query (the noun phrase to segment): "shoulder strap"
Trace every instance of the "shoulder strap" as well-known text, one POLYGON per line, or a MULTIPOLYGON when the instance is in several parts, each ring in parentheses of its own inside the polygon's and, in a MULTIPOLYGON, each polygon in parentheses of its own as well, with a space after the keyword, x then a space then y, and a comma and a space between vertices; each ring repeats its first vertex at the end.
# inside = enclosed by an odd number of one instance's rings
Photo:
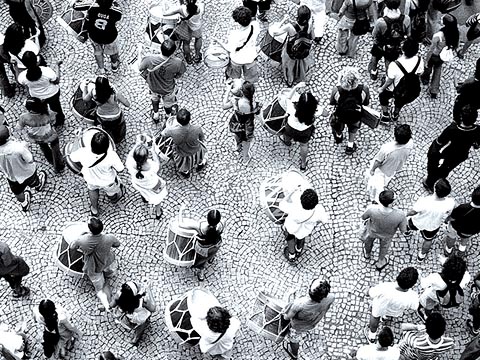
POLYGON ((91 165, 88 167, 91 168, 95 166, 105 159, 106 155, 107 157, 107 152, 105 153, 91 165))
MULTIPOLYGON (((395 62, 396 66, 397 65, 404 75, 405 75, 409 74, 403 66, 397 59, 395 62)), ((416 69, 418 65, 417 63, 417 65, 414 70, 416 70, 416 69)))
POLYGON ((160 63, 160 64, 156 66, 152 69, 147 69, 148 72, 153 72, 157 70, 163 66, 165 64, 166 64, 171 57, 171 56, 169 57, 160 63))
POLYGON ((253 25, 251 25, 249 34, 245 42, 241 46, 236 48, 236 50, 237 52, 244 48, 251 38, 253 34, 253 25))
POLYGON ((417 70, 419 66, 421 59, 422 58, 418 57, 417 63, 412 71, 412 73, 416 73, 417 70))
POLYGON ((216 341, 212 343, 212 345, 215 344, 225 335, 226 331, 222 333, 221 333, 219 337, 215 340, 216 341))
POLYGON ((355 0, 352 0, 352 3, 354 11, 355 18, 357 17, 357 13, 356 4, 355 0))

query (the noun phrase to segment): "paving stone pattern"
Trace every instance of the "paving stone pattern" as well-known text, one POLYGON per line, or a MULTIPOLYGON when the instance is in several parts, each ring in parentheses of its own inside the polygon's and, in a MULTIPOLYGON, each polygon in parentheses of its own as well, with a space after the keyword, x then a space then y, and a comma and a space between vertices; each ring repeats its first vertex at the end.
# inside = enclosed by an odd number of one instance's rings
MULTIPOLYGON (((48 183, 42 193, 34 193, 31 211, 24 214, 3 180, 0 185, 0 225, 2 236, 16 254, 23 256, 31 267, 31 273, 24 281, 32 290, 29 298, 14 300, 4 282, 0 282, 0 321, 13 325, 21 315, 29 319, 28 336, 32 339, 34 359, 41 358, 41 328, 31 320, 31 307, 37 305, 42 298, 49 298, 62 305, 72 314, 72 321, 85 335, 69 355, 69 359, 93 359, 99 351, 108 349, 129 359, 201 359, 199 348, 185 349, 173 342, 164 322, 164 306, 172 298, 196 286, 208 288, 243 323, 233 354, 233 359, 287 359, 281 346, 259 336, 245 326, 257 294, 262 289, 282 299, 292 287, 304 294, 313 277, 322 276, 330 281, 336 300, 331 310, 315 330, 309 332, 301 350, 301 359, 345 359, 347 352, 366 342, 361 332, 368 322, 369 308, 368 288, 380 282, 393 280, 400 269, 415 265, 424 276, 440 268, 435 256, 441 252, 440 241, 436 241, 425 262, 420 264, 415 260, 419 242, 415 238, 408 244, 402 235, 394 238, 390 265, 381 274, 375 271, 373 262, 366 262, 361 254, 361 244, 357 237, 359 216, 368 204, 364 180, 365 170, 381 144, 393 138, 393 127, 381 126, 373 131, 364 126, 360 129, 357 152, 352 156, 344 155, 345 145, 334 145, 327 118, 318 116, 306 175, 318 191, 321 202, 331 215, 331 221, 316 228, 299 262, 295 265, 288 264, 281 254, 285 243, 279 226, 273 224, 259 204, 259 186, 264 179, 300 166, 298 146, 287 147, 259 126, 255 129, 254 158, 248 166, 241 165, 227 126, 231 111, 222 111, 221 104, 224 88, 223 70, 208 69, 204 64, 189 65, 187 72, 179 82, 179 103, 192 112, 192 121, 203 126, 206 135, 209 163, 205 170, 188 180, 180 179, 175 173, 171 162, 162 167, 161 174, 168 182, 169 194, 164 203, 164 217, 158 222, 131 186, 126 173, 120 175, 127 186, 127 195, 115 207, 101 197, 101 216, 107 232, 115 233, 122 243, 116 254, 120 262, 119 275, 110 283, 116 290, 127 280, 151 279, 159 308, 139 347, 129 345, 130 335, 112 320, 111 316, 99 311, 92 285, 85 279, 73 278, 58 269, 53 256, 67 222, 88 220, 89 202, 84 180, 67 170, 61 175, 55 174, 35 145, 31 147, 40 168, 48 172, 48 183), (176 268, 161 258, 169 222, 177 213, 182 203, 193 216, 205 216, 208 209, 218 208, 226 222, 223 245, 213 264, 207 267, 205 283, 199 283, 190 269, 176 268)), ((471 75, 479 47, 474 45, 463 61, 457 60, 444 65, 440 93, 437 100, 431 100, 425 88, 417 100, 403 109, 399 122, 411 124, 416 148, 405 167, 390 184, 397 195, 395 206, 407 211, 416 198, 426 194, 420 183, 426 169, 426 152, 430 143, 451 120, 455 75, 461 80, 471 75)), ((137 42, 143 41, 150 1, 118 1, 124 13, 119 32, 122 65, 118 74, 108 74, 115 87, 131 101, 132 106, 124 111, 128 130, 127 140, 117 147, 122 160, 133 145, 136 133, 158 131, 151 120, 149 94, 144 80, 129 67, 136 57, 137 42)), ((62 104, 67 115, 66 125, 60 133, 62 146, 73 139, 75 129, 87 127, 72 116, 69 102, 80 81, 93 75, 96 67, 90 43, 82 44, 64 30, 55 19, 65 8, 66 2, 56 0, 53 4, 53 16, 46 26, 48 41, 42 53, 50 64, 60 59, 64 61, 61 88, 62 104)), ((347 65, 358 66, 366 84, 371 87, 373 107, 379 108, 377 88, 382 84, 370 80, 366 71, 371 43, 370 35, 361 38, 356 59, 342 58, 335 53, 336 21, 329 18, 325 38, 314 49, 315 63, 307 86, 327 109, 329 94, 340 70, 347 65)), ((230 12, 241 1, 207 0, 204 48, 208 48, 213 30, 218 25, 217 35, 224 38, 232 23, 230 12)), ((450 176, 454 196, 460 201, 466 200, 477 181, 479 163, 477 151, 472 151, 472 156, 450 176)), ((455 359, 471 337, 465 329, 468 302, 458 308, 444 313, 448 322, 447 334, 455 338, 455 350, 442 359, 455 359)), ((257 88, 258 99, 269 102, 284 85, 279 69, 261 57, 259 62, 262 76, 257 88)), ((27 94, 21 88, 14 99, 2 99, 10 123, 15 125, 27 94)), ((296 6, 288 1, 279 1, 269 14, 270 20, 280 20, 285 13, 294 14, 296 6)), ((467 258, 470 273, 478 271, 478 245, 475 237, 467 258)), ((1 19, 9 19, 3 2, 0 7, 1 19)), ((415 314, 407 314, 403 320, 417 322, 415 314)), ((391 323, 399 339, 399 320, 391 323)), ((8 26, 8 21, 1 21, 0 30, 8 26)))

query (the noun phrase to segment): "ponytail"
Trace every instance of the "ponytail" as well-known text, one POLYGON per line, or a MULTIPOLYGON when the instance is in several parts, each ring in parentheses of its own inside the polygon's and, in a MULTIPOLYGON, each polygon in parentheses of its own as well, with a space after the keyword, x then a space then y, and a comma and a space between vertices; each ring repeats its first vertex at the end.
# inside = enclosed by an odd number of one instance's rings
POLYGON ((254 85, 250 82, 249 81, 245 81, 242 85, 242 91, 243 95, 249 102, 250 107, 250 111, 253 111, 254 109, 253 98, 255 91, 254 85))
POLYGON ((138 144, 134 150, 133 153, 133 159, 135 160, 136 164, 136 171, 137 169, 136 178, 139 179, 143 179, 144 177, 142 173, 142 168, 148 159, 148 156, 149 152, 147 147, 143 144, 138 144))

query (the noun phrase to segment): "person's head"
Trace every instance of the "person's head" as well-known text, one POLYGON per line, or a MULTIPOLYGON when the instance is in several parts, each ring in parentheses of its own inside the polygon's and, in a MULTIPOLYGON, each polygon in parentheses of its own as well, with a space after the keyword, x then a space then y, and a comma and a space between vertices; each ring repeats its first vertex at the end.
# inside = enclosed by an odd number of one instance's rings
POLYGON ((23 55, 22 58, 22 62, 25 66, 28 69, 38 67, 38 61, 37 56, 34 52, 30 51, 26 51, 23 55))
POLYGON ((209 226, 213 226, 213 227, 217 226, 221 219, 221 213, 217 210, 210 210, 207 215, 207 222, 209 226))
POLYGON ((139 288, 137 284, 133 281, 129 281, 124 283, 121 288, 120 295, 117 301, 117 304, 121 310, 127 313, 132 313, 139 306, 141 297, 144 295, 139 294, 139 288))
POLYGON ((249 25, 252 19, 252 13, 250 9, 244 6, 240 6, 236 8, 233 10, 232 15, 233 20, 242 26, 245 27, 249 25))
POLYGON ((330 292, 331 287, 328 281, 323 281, 320 279, 316 279, 312 281, 312 282, 309 289, 309 295, 312 300, 319 303, 320 302, 325 298, 327 297, 330 292))
POLYGON ((229 328, 231 316, 228 311, 224 308, 219 306, 215 306, 208 310, 206 318, 207 324, 210 330, 217 333, 223 333, 229 328))
POLYGON ((473 192, 472 193, 471 199, 474 205, 480 206, 480 186, 476 188, 475 188, 473 192))
POLYGON ((475 67, 474 77, 478 80, 480 80, 480 57, 479 57, 476 62, 476 69, 475 67))
POLYGON ((5 50, 15 55, 19 55, 18 54, 24 46, 25 44, 26 37, 24 33, 21 25, 17 23, 12 23, 14 24, 9 25, 5 31, 4 36, 4 41, 3 45, 5 50))
POLYGON ((392 346, 394 341, 394 336, 392 331, 390 327, 386 326, 382 328, 378 334, 378 342, 380 346, 385 348, 388 347, 392 346))
POLYGON ((99 355, 98 360, 117 360, 117 358, 112 352, 108 351, 104 351, 103 353, 99 355))
POLYGON ((135 148, 133 154, 133 159, 135 160, 136 164, 136 169, 137 171, 136 178, 140 179, 144 179, 144 174, 143 176, 142 171, 143 166, 147 161, 148 160, 149 152, 148 148, 143 144, 138 144, 135 148))
POLYGON ((438 312, 433 312, 425 319, 425 326, 427 335, 433 340, 440 339, 444 335, 446 327, 446 322, 442 315, 438 312))
POLYGON ((310 91, 305 93, 301 94, 298 101, 295 105, 295 115, 300 122, 306 125, 311 125, 314 121, 314 116, 318 105, 318 101, 315 97, 310 91))
POLYGON ((437 180, 434 185, 434 192, 439 198, 443 198, 447 196, 451 193, 451 188, 450 184, 447 179, 441 178, 442 179, 437 180))
POLYGON ((401 270, 396 279, 396 281, 399 287, 404 290, 407 290, 413 287, 416 283, 418 279, 418 271, 413 267, 408 267, 402 270, 401 270))
POLYGON ((453 256, 448 257, 444 263, 442 267, 441 273, 442 277, 446 279, 451 282, 456 282, 456 283, 461 281, 465 273, 467 268, 465 260, 461 257, 456 255, 451 255, 453 256))
POLYGON ((401 2, 401 0, 385 0, 385 5, 388 9, 392 10, 396 10, 399 9, 401 2))
POLYGON ((109 139, 107 135, 102 131, 99 131, 93 135, 91 142, 91 149, 93 153, 98 155, 103 154, 107 152, 110 145, 109 139))
POLYGON ((394 137, 396 142, 401 145, 407 144, 410 140, 412 136, 411 127, 407 124, 400 124, 402 125, 397 125, 394 130, 394 137))
POLYGON ((0 146, 6 144, 10 137, 10 133, 8 128, 6 125, 0 124, 0 146))
POLYGON ((97 2, 97 3, 101 9, 107 9, 111 8, 113 4, 113 0, 96 0, 97 2))
POLYGON ((103 224, 101 220, 96 217, 90 217, 88 224, 88 227, 90 231, 93 235, 99 235, 103 230, 103 224))
POLYGON ((55 305, 52 301, 48 299, 45 299, 40 302, 39 307, 38 309, 40 314, 44 319, 47 328, 51 331, 58 331, 58 314, 57 314, 55 305))
POLYGON ((416 56, 419 50, 419 43, 411 38, 407 38, 402 44, 402 51, 406 58, 411 58, 414 56, 416 56))
POLYGON ((451 14, 445 14, 442 18, 442 22, 443 26, 440 30, 444 35, 447 46, 453 49, 457 48, 459 43, 459 32, 456 17, 451 14))
POLYGON ((317 193, 312 189, 306 189, 302 194, 300 197, 300 201, 302 206, 304 210, 310 210, 314 209, 317 205, 319 201, 317 193))
POLYGON ((205 232, 204 236, 204 240, 206 244, 214 244, 218 243, 219 239, 220 239, 221 233, 217 228, 217 226, 219 223, 221 219, 221 215, 219 211, 217 210, 210 210, 207 215, 207 220, 208 226, 205 232))
POLYGON ((96 101, 97 101, 101 104, 105 104, 114 92, 113 88, 111 86, 107 77, 103 76, 99 76, 96 78, 95 85, 95 95, 96 101))
POLYGON ((350 91, 355 89, 358 87, 360 79, 360 75, 358 69, 354 67, 348 66, 346 66, 340 71, 338 81, 339 85, 345 90, 350 91))
POLYGON ((242 95, 249 101, 251 112, 253 109, 253 99, 255 91, 255 87, 254 86, 251 82, 247 81, 246 81, 242 83, 241 89, 242 95))
POLYGON ((176 118, 177 116, 177 121, 180 125, 185 126, 189 124, 190 123, 191 115, 189 111, 185 109, 180 109, 177 113, 176 118))
POLYGON ((462 124, 466 126, 470 126, 474 125, 477 120, 478 114, 478 113, 477 109, 469 104, 463 106, 460 110, 460 120, 462 124))
POLYGON ((379 195, 379 201, 382 206, 387 207, 392 204, 395 199, 395 195, 393 191, 389 190, 383 190, 379 195))
POLYGON ((308 24, 310 20, 311 16, 311 11, 307 6, 303 5, 302 5, 298 8, 297 13, 297 22, 300 26, 304 26, 308 24))
POLYGON ((25 103, 25 107, 28 111, 32 113, 43 114, 48 115, 49 113, 48 108, 48 104, 37 98, 28 98, 25 103))
POLYGON ((172 40, 168 38, 162 43, 161 48, 161 52, 163 56, 168 57, 174 54, 176 50, 177 47, 175 41, 172 40))

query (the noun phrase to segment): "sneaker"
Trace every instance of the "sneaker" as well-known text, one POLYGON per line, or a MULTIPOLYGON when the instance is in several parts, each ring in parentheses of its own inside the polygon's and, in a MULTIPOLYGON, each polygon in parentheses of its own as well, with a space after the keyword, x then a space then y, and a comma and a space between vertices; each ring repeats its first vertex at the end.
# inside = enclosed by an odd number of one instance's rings
POLYGON ((371 338, 369 333, 370 333, 369 327, 367 327, 369 326, 365 327, 363 332, 366 338, 369 343, 375 343, 376 339, 376 338, 377 337, 371 338))
POLYGON ((374 81, 378 79, 378 70, 376 71, 370 71, 370 79, 374 81))
POLYGON ((206 164, 205 162, 204 164, 200 164, 196 167, 196 171, 199 172, 203 170, 205 168, 206 164))
POLYGON ((384 124, 389 124, 391 123, 391 119, 390 116, 382 113, 381 117, 380 118, 380 122, 384 124))
POLYGON ((347 146, 345 150, 345 152, 347 155, 351 155, 357 150, 357 146, 355 142, 352 147, 347 146))
POLYGON ((437 99, 438 94, 434 93, 431 93, 430 91, 430 98, 433 99, 437 99))
POLYGON ((451 255, 453 251, 453 248, 448 248, 446 245, 444 248, 444 255, 447 257, 451 255))
POLYGON ((160 120, 160 112, 153 112, 152 110, 152 118, 155 123, 158 123, 160 120))
POLYGON ((472 320, 470 319, 469 318, 466 322, 466 324, 467 328, 472 336, 478 336, 476 335, 480 334, 480 329, 474 329, 472 320))
POLYGON ((202 282, 206 279, 205 278, 204 269, 199 269, 197 273, 197 279, 202 282))
POLYGON ((423 254, 421 250, 420 250, 417 255, 417 260, 421 262, 422 261, 426 258, 427 254, 423 254))
POLYGON ((30 289, 27 287, 23 286, 22 285, 18 291, 15 291, 14 289, 13 296, 14 298, 18 298, 22 297, 27 296, 30 294, 30 289))
POLYGON ((343 134, 339 135, 338 136, 335 132, 334 134, 334 139, 336 144, 338 144, 342 143, 344 139, 343 134))
POLYGON ((25 212, 29 210, 30 209, 31 201, 31 196, 32 196, 30 191, 26 190, 24 193, 25 199, 23 203, 21 203, 22 209, 25 212))
POLYGON ((118 71, 120 62, 114 62, 116 63, 111 63, 111 69, 113 73, 119 72, 118 71))
POLYGON ((42 191, 46 183, 47 177, 47 175, 45 171, 41 170, 38 175, 39 181, 40 182, 38 186, 35 187, 35 190, 39 192, 42 191))

